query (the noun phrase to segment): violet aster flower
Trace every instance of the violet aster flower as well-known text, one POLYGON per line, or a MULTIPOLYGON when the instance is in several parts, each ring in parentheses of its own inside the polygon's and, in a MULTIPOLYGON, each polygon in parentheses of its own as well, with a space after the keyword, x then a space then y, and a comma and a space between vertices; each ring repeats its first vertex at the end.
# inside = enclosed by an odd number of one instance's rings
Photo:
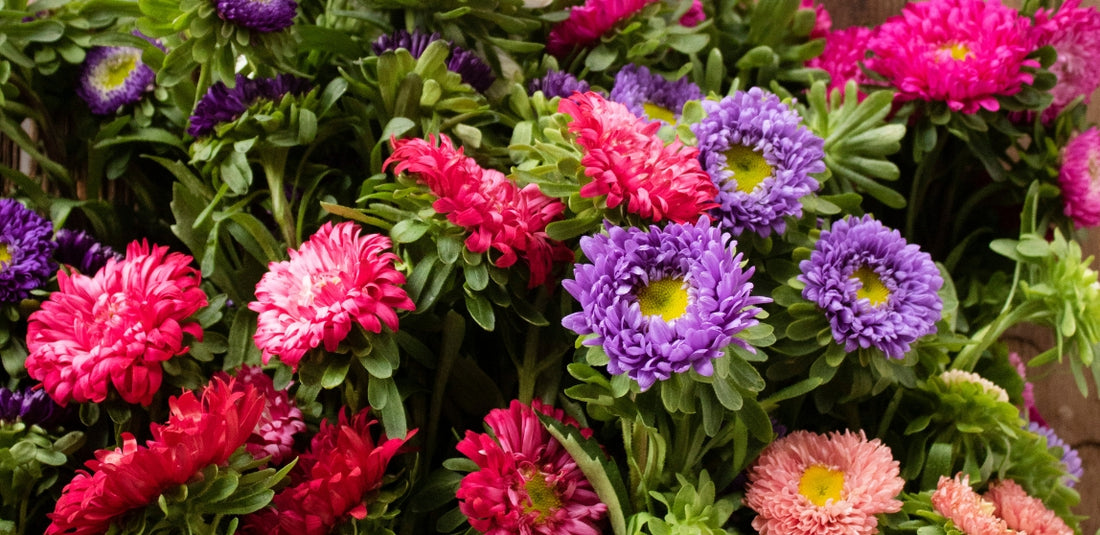
POLYGON ((627 374, 646 390, 655 382, 692 369, 706 377, 713 373, 712 362, 732 343, 754 350, 735 336, 742 330, 757 324, 758 304, 769 302, 768 298, 751 295, 753 268, 744 269, 729 235, 711 224, 704 215, 696 224, 669 224, 664 228, 622 228, 606 224, 606 233, 582 238, 579 245, 591 264, 576 264, 573 280, 564 280, 561 285, 580 303, 582 310, 564 317, 561 324, 581 335, 593 335, 582 341, 586 345, 601 345, 609 358, 608 371, 613 374, 627 374))
POLYGON ((704 97, 699 87, 685 77, 671 82, 659 74, 650 72, 646 67, 633 64, 628 64, 618 71, 608 99, 623 104, 637 116, 652 121, 662 121, 668 124, 675 124, 685 103, 691 100, 699 100, 704 97))
POLYGON ((588 82, 578 79, 570 73, 562 71, 550 70, 542 77, 531 80, 528 87, 530 93, 534 93, 541 90, 547 98, 559 97, 564 98, 570 96, 574 93, 586 93, 590 88, 588 82))
POLYGON ((1070 477, 1066 477, 1061 482, 1067 486, 1072 487, 1083 477, 1084 473, 1081 459, 1078 452, 1057 435, 1053 429, 1034 421, 1029 423, 1028 430, 1046 438, 1048 449, 1059 448, 1062 453, 1061 461, 1065 466, 1066 470, 1070 477))
POLYGON ((292 25, 297 12, 298 3, 293 0, 215 0, 215 8, 219 17, 243 28, 263 33, 269 33, 282 30, 292 25))
POLYGON ((92 113, 99 115, 110 115, 126 105, 138 102, 153 85, 155 74, 153 70, 141 60, 142 50, 134 47, 111 47, 97 46, 88 51, 83 64, 75 92, 87 103, 92 113))
POLYGON ((34 389, 10 390, 6 388, 0 388, 0 424, 7 423, 21 422, 27 425, 37 425, 44 428, 54 427, 65 414, 66 410, 53 401, 44 389, 34 389))
POLYGON ((28 297, 31 291, 43 285, 55 271, 56 267, 51 258, 56 245, 51 239, 53 231, 51 223, 12 198, 0 199, 0 303, 17 302, 28 297))
POLYGON ((89 234, 81 230, 75 231, 67 229, 59 229, 56 233, 54 238, 57 248, 54 254, 54 259, 63 264, 71 266, 84 274, 95 273, 107 263, 108 259, 122 260, 123 256, 112 248, 99 242, 89 234))
POLYGON ((898 231, 890 229, 869 216, 846 218, 833 223, 832 229, 823 231, 810 258, 799 263, 802 274, 797 278, 805 284, 802 296, 814 302, 823 310, 831 325, 834 339, 850 352, 858 348, 875 347, 891 358, 902 358, 916 339, 936 331, 935 322, 941 318, 942 301, 937 292, 944 282, 930 255, 904 240, 898 231))
POLYGON ((391 34, 383 34, 370 44, 375 55, 381 55, 385 52, 403 48, 407 50, 413 58, 419 58, 423 53, 427 46, 433 42, 441 39, 439 32, 427 33, 417 31, 409 32, 405 30, 398 30, 391 34))
POLYGON ((739 91, 716 102, 710 100, 702 102, 708 116, 691 127, 697 138, 700 161, 720 191, 715 199, 719 206, 711 211, 711 215, 737 236, 749 230, 765 237, 773 232, 782 233, 785 229, 785 216, 799 217, 803 213, 800 198, 817 190, 820 184, 811 174, 825 171, 823 140, 801 125, 799 115, 781 102, 778 96, 755 87, 746 92, 739 91))
POLYGON ((213 83, 199 102, 190 118, 188 133, 194 137, 200 137, 212 133, 217 125, 237 119, 253 104, 261 100, 278 100, 287 94, 300 95, 305 93, 309 90, 308 80, 287 74, 281 74, 274 78, 249 79, 238 73, 234 88, 229 88, 222 82, 213 83))
MULTIPOLYGON (((451 44, 451 52, 447 64, 447 69, 460 75, 463 82, 469 85, 479 92, 483 92, 489 88, 495 80, 491 67, 482 59, 473 52, 451 44)), ((407 49, 413 58, 419 58, 427 47, 433 42, 441 39, 440 34, 436 33, 427 34, 419 31, 410 32, 403 30, 397 30, 391 35, 382 35, 372 43, 372 49, 377 56, 385 52, 402 48, 407 49)))

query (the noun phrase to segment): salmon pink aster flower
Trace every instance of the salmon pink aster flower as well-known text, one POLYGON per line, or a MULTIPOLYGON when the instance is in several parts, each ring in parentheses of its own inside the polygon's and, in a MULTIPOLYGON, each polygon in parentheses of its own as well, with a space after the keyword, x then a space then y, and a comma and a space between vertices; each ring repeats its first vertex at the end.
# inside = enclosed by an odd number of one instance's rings
POLYGON ((191 316, 207 304, 206 295, 199 286, 200 274, 192 265, 192 256, 169 252, 168 248, 133 242, 128 246, 124 260, 111 259, 94 276, 58 271, 58 288, 28 320, 26 367, 29 375, 42 383, 53 399, 63 406, 70 402, 100 402, 106 399, 111 386, 128 403, 150 404, 162 381, 163 372, 161 363, 188 350, 184 343, 184 334, 201 340, 202 328, 191 316))
POLYGON ((559 111, 572 117, 568 127, 584 154, 581 161, 585 175, 592 179, 581 187, 580 195, 585 198, 606 197, 606 206, 613 209, 625 202, 627 212, 658 222, 667 219, 677 223, 693 222, 702 214, 716 205, 713 200, 718 190, 699 164, 696 148, 684 146, 678 139, 667 146, 656 134, 661 122, 648 122, 636 116, 623 104, 611 101, 594 92, 586 92, 559 101, 559 111))
POLYGON ((1064 213, 1073 220, 1077 228, 1091 227, 1100 225, 1100 131, 1094 126, 1070 139, 1062 150, 1062 162, 1058 178, 1064 204, 1064 213))
POLYGON ((866 61, 869 68, 885 77, 898 90, 898 101, 917 100, 945 102, 950 109, 970 114, 983 108, 995 112, 1001 107, 996 97, 1013 95, 1034 79, 1029 69, 1039 68, 1038 61, 1025 57, 1036 49, 1029 19, 997 0, 929 0, 907 3, 900 14, 890 18, 879 27, 869 44, 874 55, 866 61))
POLYGON ((1004 535, 1011 532, 1004 520, 995 515, 996 506, 973 490, 969 484, 969 476, 960 473, 953 478, 941 476, 936 489, 931 496, 931 501, 935 511, 949 520, 950 524, 967 535, 1004 535))
POLYGON ((617 72, 613 87, 609 95, 610 100, 624 104, 636 116, 652 121, 659 121, 674 126, 679 118, 684 105, 689 101, 703 99, 703 93, 687 76, 675 81, 668 80, 660 74, 652 73, 644 66, 628 64, 617 72))
POLYGON ((14 199, 4 198, 0 200, 0 303, 15 303, 30 296, 32 290, 43 286, 57 267, 50 259, 57 245, 51 240, 53 228, 50 222, 14 199))
POLYGON ((1067 0, 1055 13, 1048 9, 1038 9, 1035 15, 1035 31, 1037 35, 1037 47, 1052 45, 1058 56, 1050 71, 1058 77, 1057 83, 1051 90, 1053 100, 1050 106, 1042 112, 1043 123, 1051 123, 1063 109, 1079 96, 1083 96, 1085 105, 1090 102, 1092 94, 1100 85, 1100 76, 1095 67, 1100 61, 1100 11, 1093 7, 1080 7, 1080 0, 1067 0))
POLYGON ((1002 518, 1010 529, 1029 535, 1074 535, 1074 530, 1052 511, 1047 508, 1041 500, 1031 496, 1018 484, 1012 480, 1000 480, 991 484, 983 497, 994 505, 994 514, 1002 518))
POLYGON ((802 430, 798 430, 768 445, 750 470, 744 503, 758 513, 751 526, 762 535, 870 535, 878 532, 876 515, 900 511, 903 503, 895 498, 903 489, 905 482, 899 475, 900 469, 889 448, 876 439, 868 441, 863 433, 837 432, 821 435, 802 430))
POLYGON ((247 306, 259 314, 254 340, 262 351, 264 364, 275 356, 295 371, 306 351, 323 345, 326 351, 334 352, 356 324, 370 332, 379 333, 384 325, 391 330, 398 330, 398 316, 394 309, 413 310, 414 304, 401 286, 405 281, 405 276, 393 266, 399 258, 389 250, 391 243, 387 237, 377 234, 361 235, 360 226, 348 221, 334 225, 328 221, 297 250, 289 250, 289 261, 272 262, 256 287, 256 300, 247 306))
POLYGON ((465 241, 466 248, 475 253, 484 253, 492 249, 501 254, 493 263, 502 268, 510 267, 523 257, 530 270, 529 288, 546 283, 555 262, 573 261, 573 252, 563 244, 549 238, 545 231, 546 225, 559 218, 566 208, 563 203, 542 193, 534 183, 521 187, 498 170, 481 168, 475 160, 464 155, 461 148, 455 148, 448 137, 441 135, 437 147, 434 137, 427 139, 405 139, 393 141, 394 151, 384 166, 395 164, 394 173, 412 173, 436 198, 431 207, 437 212, 445 215, 450 222, 465 229, 470 234, 465 241))
MULTIPOLYGON (((270 456, 270 462, 279 466, 294 456, 294 436, 306 430, 301 411, 294 403, 286 390, 276 390, 272 380, 259 366, 246 366, 237 371, 234 391, 243 391, 253 387, 265 401, 263 412, 245 446, 247 451, 258 460, 270 456)), ((229 383, 230 375, 225 372, 214 373, 214 377, 229 383)))
MULTIPOLYGON (((467 516, 472 527, 486 535, 598 535, 607 509, 575 461, 558 441, 550 435, 539 419, 538 414, 548 415, 568 425, 579 427, 578 423, 562 411, 543 404, 536 398, 530 407, 513 399, 508 409, 494 409, 484 419, 492 434, 468 431, 456 448, 477 464, 480 470, 468 474, 463 478, 457 493, 460 511, 467 516)), ((591 429, 583 429, 582 436, 591 437, 591 429)))

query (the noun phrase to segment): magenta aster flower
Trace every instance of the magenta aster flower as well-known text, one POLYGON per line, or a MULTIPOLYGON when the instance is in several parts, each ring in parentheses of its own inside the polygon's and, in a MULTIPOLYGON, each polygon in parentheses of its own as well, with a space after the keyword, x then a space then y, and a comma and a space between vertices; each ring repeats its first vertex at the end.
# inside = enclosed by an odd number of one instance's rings
POLYGON ((233 121, 240 117, 249 107, 261 100, 276 101, 282 99, 286 94, 299 95, 309 92, 308 80, 291 75, 281 74, 273 78, 250 79, 238 74, 233 89, 221 82, 213 83, 196 106, 190 118, 189 134, 194 137, 201 137, 212 133, 219 124, 233 121))
POLYGON ((770 302, 768 298, 751 295, 753 268, 744 269, 730 237, 702 216, 696 224, 669 224, 662 229, 654 225, 647 229, 606 226, 607 233, 581 238, 580 247, 592 264, 577 264, 574 269, 574 280, 563 280, 562 285, 580 304, 582 310, 568 315, 561 320, 564 326, 581 335, 594 335, 583 340, 584 345, 601 345, 609 358, 608 371, 613 374, 627 374, 645 390, 655 382, 692 369, 705 376, 713 374, 712 361, 724 354, 724 350, 730 343, 755 351, 736 335, 744 329, 757 324, 758 304, 770 302))
POLYGON ((1072 137, 1062 150, 1062 162, 1058 178, 1064 204, 1064 213, 1073 220, 1077 228, 1090 227, 1100 225, 1100 131, 1095 126, 1072 137))
POLYGON ((326 223, 297 250, 289 250, 289 261, 272 262, 256 287, 256 300, 247 306, 259 314, 254 340, 262 351, 264 364, 275 356, 295 370, 307 350, 323 345, 326 351, 335 351, 356 323, 368 331, 379 333, 383 325, 392 330, 398 329, 398 319, 395 309, 413 310, 414 304, 401 286, 405 281, 405 276, 393 266, 399 258, 390 251, 390 239, 378 234, 361 235, 358 225, 350 221, 337 224, 326 223))
POLYGON ((570 73, 564 71, 550 70, 543 77, 534 79, 529 84, 528 89, 531 94, 541 90, 547 98, 561 97, 563 98, 571 96, 574 93, 586 93, 590 88, 588 82, 578 79, 570 73))
POLYGON ((219 17, 240 27, 262 33, 267 33, 279 31, 291 26, 297 13, 298 2, 292 0, 215 0, 215 8, 219 17))
POLYGON ((704 96, 699 88, 685 76, 675 81, 671 81, 656 73, 652 73, 644 66, 627 64, 616 75, 614 84, 609 96, 609 100, 623 104, 637 116, 652 121, 659 121, 673 125, 677 122, 683 107, 689 100, 701 100, 704 96))
MULTIPOLYGON (((529 407, 513 399, 508 409, 493 409, 484 420, 492 433, 475 433, 469 430, 455 448, 478 465, 479 470, 468 474, 463 478, 457 493, 459 508, 468 518, 471 526, 486 535, 597 535, 603 532, 601 524, 607 510, 575 461, 558 441, 552 437, 539 420, 538 413, 550 416, 568 425, 579 427, 578 423, 562 411, 543 404, 536 398, 529 407)), ((592 431, 584 428, 582 435, 589 437, 592 431)))
POLYGON ((556 57, 561 58, 580 48, 586 48, 592 46, 605 34, 611 30, 621 21, 625 20, 656 0, 586 0, 583 5, 570 7, 569 18, 556 24, 551 30, 547 38, 546 51, 556 57))
POLYGON ((785 217, 799 217, 802 212, 801 198, 817 190, 821 184, 810 174, 825 171, 823 140, 801 125, 801 116, 781 102, 778 96, 754 87, 747 92, 739 91, 716 102, 709 100, 702 102, 708 116, 691 127, 698 141, 699 159, 718 189, 716 200, 719 206, 711 210, 711 215, 737 236, 750 230, 764 237, 785 231, 785 217))
POLYGON ((833 223, 832 229, 823 231, 809 260, 801 261, 799 280, 806 284, 801 294, 823 310, 831 325, 834 339, 850 352, 858 348, 877 348, 891 358, 902 358, 915 340, 936 331, 935 322, 941 318, 942 301, 937 293, 944 281, 931 257, 916 245, 908 244, 896 230, 891 230, 869 216, 851 217, 833 223))
POLYGON ((74 231, 67 229, 60 229, 56 232, 54 240, 58 246, 53 257, 59 262, 69 266, 84 274, 94 273, 104 266, 110 258, 121 260, 123 256, 110 247, 97 241, 94 237, 82 230, 74 231))
POLYGON ((995 506, 994 514, 1002 518, 1013 533, 1025 533, 1029 535, 1072 535, 1076 532, 1052 511, 1048 509, 1040 499, 1031 496, 1015 481, 1006 479, 991 483, 983 498, 995 506))
POLYGON ((4 198, 0 200, 0 303, 8 303, 17 302, 28 297, 31 291, 42 286, 50 277, 57 267, 50 259, 57 245, 51 240, 53 228, 50 222, 14 199, 4 198))
POLYGON ((689 9, 679 20, 679 24, 686 27, 694 27, 706 20, 706 15, 703 4, 701 0, 693 0, 692 6, 689 9))
POLYGON ((109 47, 97 46, 88 51, 83 64, 76 90, 77 94, 86 102, 93 113, 99 115, 108 115, 113 114, 122 107, 140 101, 145 93, 152 89, 155 76, 154 71, 141 60, 142 50, 134 47, 109 47))
POLYGON ((1057 53, 1057 59, 1049 70, 1058 77, 1057 83, 1051 91, 1053 98, 1051 105, 1042 112, 1043 121, 1050 124, 1067 105, 1079 96, 1083 96, 1086 104, 1091 100, 1092 93, 1100 86, 1100 74, 1094 66, 1100 64, 1100 11, 1093 7, 1080 7, 1080 0, 1068 0, 1054 13, 1047 9, 1039 9, 1035 15, 1037 47, 1052 46, 1057 53))
POLYGON ((230 381, 230 375, 223 371, 216 372, 213 377, 234 385, 233 390, 237 392, 243 392, 249 388, 254 388, 259 396, 264 399, 264 409, 245 445, 247 451, 258 460, 270 456, 270 462, 279 466, 293 457, 294 436, 306 430, 300 409, 296 406, 286 390, 276 390, 272 379, 259 366, 243 366, 237 373, 235 382, 230 381))
POLYGON ((997 0, 930 0, 905 4, 901 14, 890 18, 879 27, 869 44, 873 55, 867 62, 868 67, 888 79, 897 90, 899 100, 944 101, 951 110, 974 114, 981 108, 996 112, 1000 107, 997 97, 1013 95, 1034 78, 1029 69, 1040 67, 1037 61, 1025 57, 1035 49, 1030 20, 997 0))
POLYGON ((809 36, 812 39, 822 38, 828 35, 832 27, 832 22, 831 17, 823 3, 816 3, 815 0, 801 0, 800 9, 812 9, 815 13, 815 24, 809 36))
POLYGON ((899 462, 893 459, 891 450, 877 439, 868 441, 863 433, 836 432, 823 436, 800 429, 770 444, 762 453, 749 472, 749 480, 744 503, 758 513, 751 526, 762 535, 870 535, 878 532, 876 515, 900 511, 903 503, 895 498, 903 489, 905 482, 900 476, 899 462))
MULTIPOLYGON (((821 55, 811 59, 806 63, 807 67, 822 69, 830 75, 829 91, 836 89, 842 90, 849 80, 853 80, 861 86, 869 83, 870 79, 864 72, 862 67, 873 31, 866 27, 854 26, 845 29, 828 32, 825 36, 825 42, 824 49, 821 55)), ((865 95, 861 91, 858 98, 862 99, 865 95)))
POLYGON ((1004 535, 1011 532, 1003 519, 995 515, 996 508, 993 503, 984 499, 969 486, 969 476, 960 473, 953 478, 941 476, 936 489, 931 496, 931 501, 935 511, 950 521, 953 526, 967 535, 1004 535))

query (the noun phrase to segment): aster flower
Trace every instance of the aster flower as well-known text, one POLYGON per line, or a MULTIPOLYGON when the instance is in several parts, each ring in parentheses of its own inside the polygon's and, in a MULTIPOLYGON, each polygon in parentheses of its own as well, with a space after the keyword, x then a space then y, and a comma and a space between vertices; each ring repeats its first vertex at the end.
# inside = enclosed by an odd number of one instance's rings
POLYGON ((554 25, 547 37, 546 50, 553 56, 561 58, 580 48, 587 48, 594 45, 602 36, 611 30, 620 22, 630 17, 656 0, 586 0, 583 5, 574 6, 569 9, 569 18, 554 25))
POLYGON ((438 213, 444 214, 450 222, 465 229, 470 234, 465 241, 466 248, 475 253, 484 253, 492 249, 500 254, 493 264, 503 268, 512 266, 521 258, 527 262, 530 271, 529 288, 546 282, 555 262, 573 261, 573 252, 563 244, 550 239, 545 232, 546 224, 558 219, 565 210, 565 204, 542 193, 534 183, 520 187, 500 171, 480 167, 475 160, 464 155, 461 148, 455 148, 449 138, 440 134, 438 147, 434 138, 394 140, 394 151, 383 167, 396 163, 393 172, 413 174, 436 198, 431 207, 438 213))
POLYGON ((142 50, 134 47, 97 46, 90 49, 86 54, 77 85, 76 92, 88 105, 92 113, 99 115, 110 115, 126 105, 138 102, 153 87, 155 72, 141 60, 142 50))
POLYGON ((1054 101, 1042 113, 1043 123, 1051 123, 1063 109, 1079 96, 1083 96, 1085 104, 1089 103, 1093 92, 1100 86, 1100 76, 1094 67, 1100 62, 1100 11, 1093 7, 1080 7, 1080 0, 1067 0, 1056 12, 1046 9, 1038 9, 1035 16, 1036 47, 1052 46, 1057 54, 1057 59, 1049 69, 1058 79, 1057 84, 1050 90, 1054 101))
POLYGON ((64 409, 55 403, 43 389, 26 388, 21 390, 10 390, 6 388, 0 388, 0 424, 7 423, 21 422, 27 425, 37 425, 44 428, 53 427, 65 414, 64 409))
POLYGON ((707 117, 691 127, 698 141, 700 161, 718 189, 716 200, 719 205, 710 213, 736 235, 751 231, 765 237, 773 232, 782 233, 785 229, 785 216, 799 217, 802 212, 801 198, 817 190, 821 184, 810 174, 824 172, 824 141, 800 124, 800 116, 781 102, 778 96, 752 87, 748 92, 738 91, 718 102, 703 101, 707 117))
POLYGON ((190 480, 204 468, 212 464, 221 465, 245 442, 260 417, 264 401, 252 387, 238 390, 230 383, 216 379, 203 389, 199 398, 192 391, 169 399, 169 418, 166 425, 152 424, 152 439, 140 446, 130 433, 123 433, 121 448, 96 451, 94 459, 85 463, 87 470, 78 470, 76 476, 65 486, 53 512, 48 515, 52 522, 46 531, 48 535, 92 535, 104 533, 127 513, 154 503, 161 494, 190 480))
POLYGON ((77 269, 81 273, 95 273, 106 264, 109 259, 121 260, 123 256, 108 246, 99 242, 89 234, 82 230, 59 229, 54 236, 54 240, 57 245, 54 257, 57 261, 77 269))
POLYGON ((627 374, 645 390, 655 382, 692 369, 706 377, 713 374, 712 361, 724 354, 724 349, 732 343, 754 352, 737 334, 744 329, 757 324, 758 305, 771 299, 751 295, 753 268, 744 269, 730 237, 702 216, 696 224, 669 224, 663 229, 653 226, 648 229, 606 226, 607 233, 581 238, 580 247, 592 264, 576 264, 573 280, 564 280, 561 285, 580 303, 582 310, 562 318, 562 325, 581 335, 594 335, 583 340, 584 345, 601 345, 609 358, 608 371, 612 374, 627 374))
POLYGON ((701 0, 693 0, 692 6, 689 9, 679 20, 679 24, 685 27, 694 27, 706 20, 706 15, 703 4, 701 0))
POLYGON ((31 377, 40 381, 53 399, 63 406, 70 402, 100 402, 106 399, 111 386, 128 403, 150 404, 162 381, 161 363, 188 350, 184 343, 185 333, 201 340, 202 328, 191 316, 207 304, 206 295, 199 286, 200 273, 191 266, 192 256, 169 252, 168 248, 133 242, 128 247, 124 260, 110 259, 94 276, 58 271, 57 278, 59 287, 28 320, 26 369, 31 377))
POLYGON ((954 369, 946 371, 940 374, 940 378, 949 388, 955 386, 966 383, 978 385, 984 393, 993 399, 1000 402, 1007 403, 1009 399, 1008 393, 1001 387, 976 373, 967 371, 954 369))
POLYGON ((1035 49, 1030 19, 996 0, 929 0, 905 4, 901 14, 890 18, 879 27, 869 44, 874 55, 867 60, 868 67, 888 79, 896 89, 898 101, 917 100, 945 102, 951 110, 972 114, 982 108, 996 112, 1000 107, 997 97, 1013 95, 1034 79, 1028 69, 1040 67, 1037 61, 1025 57, 1035 49))
POLYGON ((268 33, 280 31, 291 26, 297 13, 298 2, 292 0, 215 0, 215 9, 220 18, 243 28, 262 33, 268 33))
POLYGON ((1083 132, 1077 134, 1070 139, 1062 150, 1062 164, 1059 170, 1058 182, 1061 188, 1065 215, 1073 220, 1077 228, 1091 227, 1100 225, 1100 131, 1095 127, 1091 127, 1083 132))
POLYGON ((49 279, 55 268, 51 256, 56 246, 51 239, 53 231, 51 223, 14 199, 2 198, 0 202, 0 303, 10 303, 17 302, 28 297, 32 290, 39 288, 49 279))
POLYGON ((310 451, 302 455, 291 474, 292 485, 275 494, 270 506, 246 517, 242 523, 242 534, 307 535, 322 535, 330 533, 333 528, 349 519, 363 520, 367 515, 367 505, 381 486, 386 467, 415 431, 404 438, 373 438, 372 428, 378 423, 369 417, 367 407, 348 420, 345 412, 340 412, 338 424, 324 420, 311 443, 310 451))
MULTIPOLYGON (((473 52, 451 44, 451 51, 447 64, 447 69, 460 75, 463 82, 469 85, 479 92, 484 92, 491 86, 495 79, 492 69, 486 62, 473 52)), ((440 33, 435 32, 428 34, 419 31, 409 32, 403 29, 396 31, 392 34, 384 34, 372 42, 372 50, 376 55, 380 55, 388 51, 400 49, 406 49, 413 58, 419 58, 430 44, 441 39, 440 33)))
POLYGON ((636 116, 653 121, 659 121, 669 124, 675 124, 678 120, 684 104, 691 100, 702 100, 702 90, 685 76, 675 81, 670 81, 659 74, 650 72, 646 67, 633 64, 628 64, 618 71, 609 97, 611 101, 622 103, 636 116))
POLYGON ((1063 484, 1069 487, 1074 487, 1079 480, 1084 476, 1082 461, 1078 452, 1057 435, 1054 429, 1040 422, 1033 421, 1028 424, 1027 430, 1042 436, 1046 439, 1048 449, 1061 450, 1061 461, 1068 475, 1061 480, 1063 484))
POLYGON ((799 430, 770 444, 762 453, 749 472, 749 482, 744 503, 758 513, 751 526, 762 535, 869 535, 878 532, 876 515, 900 511, 903 503, 895 498, 903 489, 905 482, 899 475, 900 469, 889 448, 876 439, 868 441, 862 432, 833 432, 826 436, 799 430))
POLYGON ((413 58, 419 58, 431 43, 441 39, 439 32, 426 33, 418 31, 410 32, 400 28, 392 34, 383 34, 374 40, 371 44, 372 51, 379 56, 388 51, 394 51, 398 49, 406 49, 413 58))
POLYGON ((289 250, 289 261, 272 262, 256 287, 256 300, 247 306, 259 314, 254 340, 262 351, 264 363, 276 356, 295 371, 306 351, 323 345, 326 351, 336 351, 340 342, 345 339, 355 324, 371 332, 380 333, 383 325, 397 331, 398 319, 395 309, 413 310, 413 303, 401 286, 406 277, 393 266, 399 258, 390 251, 390 239, 378 234, 361 235, 361 229, 351 221, 337 224, 326 223, 297 250, 289 250))
POLYGON ((548 98, 561 97, 563 98, 568 97, 577 92, 582 93, 589 91, 590 87, 588 82, 578 79, 570 73, 564 71, 550 70, 543 77, 534 79, 529 84, 528 89, 531 94, 540 91, 548 98))
POLYGON ((801 261, 799 280, 806 284, 801 295, 821 307, 830 322, 834 339, 850 353, 858 347, 879 349, 890 358, 902 358, 914 341, 937 330, 935 324, 941 317, 942 301, 937 293, 944 281, 931 257, 917 246, 906 242, 896 230, 891 230, 869 216, 851 217, 835 222, 830 230, 823 230, 809 260, 801 261))
POLYGON ((953 478, 941 476, 936 489, 931 496, 931 501, 935 511, 950 521, 951 524, 966 535, 1004 535, 1010 532, 1004 520, 995 515, 996 506, 973 490, 969 484, 969 476, 960 473, 953 478))
POLYGON ((1076 533, 1063 520, 1045 506, 1042 501, 1029 495, 1019 484, 1011 480, 1002 480, 992 483, 983 498, 994 505, 994 514, 1002 518, 1008 527, 1017 532, 1029 535, 1072 535, 1076 533))
MULTIPOLYGON (((825 45, 821 55, 813 58, 806 63, 807 67, 822 69, 830 75, 829 91, 837 89, 842 91, 848 81, 853 80, 861 86, 869 83, 870 79, 864 72, 860 65, 865 61, 869 42, 873 34, 872 30, 866 27, 855 26, 847 28, 828 32, 825 36, 825 45)), ((865 95, 861 91, 858 98, 862 99, 865 95)))
POLYGON ((824 4, 818 3, 814 0, 801 0, 800 9, 812 9, 815 13, 815 24, 809 36, 812 39, 822 38, 827 36, 830 32, 832 25, 831 17, 824 4))
MULTIPOLYGON (((245 445, 246 450, 257 460, 270 456, 270 462, 279 466, 294 456, 294 436, 305 431, 306 426, 303 420, 301 411, 294 403, 286 390, 276 390, 272 380, 259 366, 244 366, 237 372, 233 390, 243 392, 253 387, 264 401, 264 409, 245 445)), ((230 375, 223 371, 217 373, 212 377, 230 383, 230 375)))
POLYGON ((196 106, 190 118, 189 134, 194 137, 201 137, 212 133, 219 124, 235 121, 251 106, 261 100, 276 101, 287 95, 300 95, 309 91, 308 80, 287 74, 281 74, 273 78, 250 79, 237 74, 234 87, 230 88, 220 81, 212 84, 196 106))
MULTIPOLYGON (((595 535, 602 533, 601 524, 607 510, 575 461, 558 441, 550 435, 539 419, 538 414, 548 415, 568 425, 579 427, 577 422, 565 415, 564 411, 547 406, 535 399, 530 407, 513 399, 508 409, 494 409, 484 419, 492 434, 468 431, 456 448, 478 465, 479 470, 464 476, 457 492, 460 511, 468 517, 471 527, 487 535, 508 535, 520 533, 534 535, 595 535)), ((582 435, 589 437, 592 430, 582 430, 582 435)))
POLYGON ((677 223, 692 222, 707 210, 715 206, 713 200, 717 191, 714 184, 700 166, 695 148, 685 146, 678 140, 666 146, 656 135, 661 123, 649 123, 637 117, 622 104, 610 101, 593 92, 574 95, 559 102, 559 111, 571 117, 568 128, 583 151, 581 162, 590 181, 581 187, 580 196, 584 198, 604 197, 607 208, 614 209, 625 201, 627 212, 658 222, 667 219, 677 223))

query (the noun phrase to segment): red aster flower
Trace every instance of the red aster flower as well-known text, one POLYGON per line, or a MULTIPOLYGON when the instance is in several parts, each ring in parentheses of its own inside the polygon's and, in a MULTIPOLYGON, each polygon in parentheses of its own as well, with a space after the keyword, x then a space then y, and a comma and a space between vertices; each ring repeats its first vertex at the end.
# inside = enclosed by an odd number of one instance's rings
MULTIPOLYGON (((508 409, 495 409, 484 419, 493 435, 468 431, 464 439, 457 445, 457 449, 476 463, 481 469, 464 476, 457 494, 460 509, 469 519, 471 526, 487 535, 596 535, 601 533, 600 526, 607 509, 568 452, 544 428, 535 411, 549 415, 567 424, 578 426, 576 421, 566 416, 562 410, 546 406, 536 399, 530 407, 514 400, 508 409)), ((581 431, 586 437, 591 435, 591 429, 581 431)))
POLYGON ((465 242, 466 247, 473 253, 483 253, 491 248, 501 254, 493 263, 499 267, 510 267, 521 257, 526 260, 530 270, 529 287, 535 287, 546 282, 554 262, 573 262, 573 253, 564 244, 550 239, 545 232, 546 225, 559 218, 566 208, 563 203, 542 193, 534 183, 521 188, 501 172, 480 167, 475 160, 464 155, 461 148, 455 148, 449 138, 441 135, 438 147, 434 138, 394 140, 394 152, 384 165, 395 164, 394 173, 408 172, 426 185, 434 196, 433 209, 470 233, 465 242))
POLYGON ((700 166, 697 149, 685 146, 678 140, 666 146, 656 134, 661 122, 649 122, 637 117, 625 105, 610 101, 594 91, 560 100, 558 111, 570 116, 569 131, 576 135, 575 141, 583 148, 582 164, 586 175, 592 179, 580 189, 580 196, 588 198, 606 196, 606 206, 613 209, 626 201, 626 211, 658 222, 666 218, 678 223, 696 222, 699 216, 717 205, 714 201, 718 191, 710 177, 700 166))
MULTIPOLYGON (((301 411, 290 397, 286 390, 276 390, 271 378, 258 366, 245 366, 237 372, 236 390, 242 391, 253 386, 265 400, 264 410, 245 446, 248 452, 258 459, 270 456, 270 462, 279 465, 293 456, 294 436, 306 430, 301 411)), ((224 372, 218 372, 213 376, 229 382, 230 375, 224 372)))
POLYGON ((26 363, 29 376, 42 382, 53 399, 63 406, 74 400, 78 402, 101 402, 107 398, 111 385, 126 402, 149 405, 162 380, 161 363, 188 350, 183 341, 185 333, 201 339, 203 329, 189 317, 207 304, 206 294, 199 287, 200 273, 191 266, 192 256, 168 252, 168 248, 135 242, 130 244, 123 260, 112 259, 92 277, 58 271, 59 288, 29 319, 27 339, 29 354, 26 363))

